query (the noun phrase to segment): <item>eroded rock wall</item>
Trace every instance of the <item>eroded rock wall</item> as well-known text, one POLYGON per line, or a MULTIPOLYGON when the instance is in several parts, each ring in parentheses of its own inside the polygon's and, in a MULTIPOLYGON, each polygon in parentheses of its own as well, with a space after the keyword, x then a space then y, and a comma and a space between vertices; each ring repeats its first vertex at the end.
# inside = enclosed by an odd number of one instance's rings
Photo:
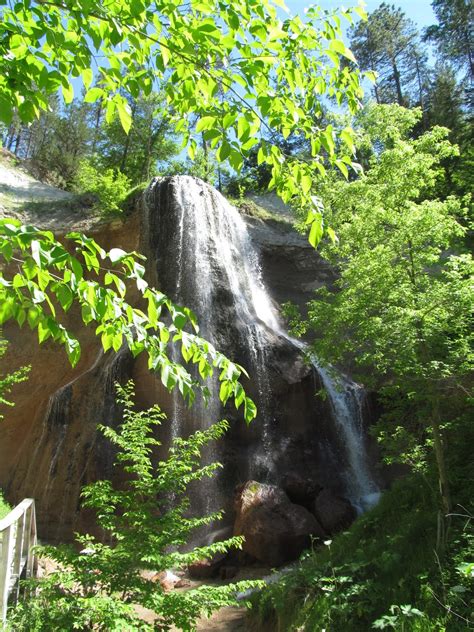
MULTIPOLYGON (((29 381, 15 387, 12 397, 16 403, 0 427, 0 485, 12 504, 31 496, 36 498, 40 537, 52 540, 69 539, 74 531, 93 526, 93 517, 80 509, 80 490, 83 485, 99 478, 112 476, 113 451, 96 429, 96 423, 112 424, 120 421, 114 402, 114 380, 135 379, 139 407, 145 408, 157 402, 169 413, 172 405, 171 397, 162 387, 158 378, 149 373, 143 358, 133 360, 126 351, 102 353, 92 331, 81 326, 79 315, 72 310, 65 323, 78 334, 82 347, 82 357, 78 367, 71 369, 63 350, 51 342, 38 346, 34 332, 8 324, 2 333, 10 344, 1 366, 3 372, 30 363, 32 367, 29 381)), ((279 484, 291 474, 341 493, 342 485, 336 467, 344 457, 338 452, 328 402, 315 396, 321 385, 298 351, 284 340, 275 338, 267 354, 270 390, 267 405, 270 424, 264 437, 259 418, 248 427, 230 407, 223 412, 231 423, 231 428, 219 449, 219 457, 225 465, 219 484, 228 519, 232 521, 232 499, 235 486, 261 474, 262 482, 279 484), (270 476, 267 464, 259 470, 259 459, 269 459, 275 464, 270 476)), ((332 274, 302 237, 280 222, 247 219, 253 241, 261 252, 264 282, 276 303, 291 300, 303 306, 316 285, 327 282, 332 274)), ((166 278, 166 260, 162 260, 159 244, 150 244, 150 218, 145 219, 142 209, 114 224, 95 227, 91 235, 106 248, 119 247, 127 250, 144 249, 149 258, 150 281, 166 290, 171 287, 166 278)), ((226 353, 246 367, 249 363, 239 339, 225 287, 221 287, 221 308, 217 318, 221 327, 218 339, 226 353)), ((175 202, 170 179, 168 191, 154 209, 153 213, 166 212, 175 202)), ((186 432, 193 428, 191 409, 182 423, 186 432)), ((247 390, 258 401, 260 395, 252 379, 247 390)), ((165 445, 169 442, 169 426, 164 426, 161 437, 165 445)))

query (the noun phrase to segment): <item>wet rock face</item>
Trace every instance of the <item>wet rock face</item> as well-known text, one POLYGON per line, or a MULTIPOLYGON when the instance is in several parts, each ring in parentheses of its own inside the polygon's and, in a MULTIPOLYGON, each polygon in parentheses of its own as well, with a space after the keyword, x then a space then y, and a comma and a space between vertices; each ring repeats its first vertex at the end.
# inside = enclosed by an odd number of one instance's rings
MULTIPOLYGON (((19 329, 14 323, 6 323, 1 334, 9 342, 6 354, 1 360, 0 374, 12 371, 21 366, 32 365, 28 381, 14 387, 11 396, 16 405, 4 411, 6 417, 0 425, 0 486, 5 492, 10 502, 14 504, 26 497, 35 497, 40 539, 46 540, 69 540, 75 531, 93 527, 95 516, 80 510, 80 491, 82 486, 100 478, 110 477, 114 455, 110 445, 97 430, 97 423, 111 424, 118 421, 119 415, 115 407, 114 379, 125 380, 133 374, 133 368, 129 358, 112 354, 102 354, 93 329, 83 327, 78 310, 70 309, 63 323, 79 337, 82 352, 78 367, 71 368, 64 350, 56 343, 48 341, 40 346, 36 334, 25 327, 19 329)), ((119 245, 126 250, 137 250, 138 217, 134 216, 123 222, 103 226, 91 235, 106 249, 119 245)))
MULTIPOLYGON (((230 420, 232 427, 210 456, 225 465, 212 493, 216 495, 217 508, 224 507, 228 523, 233 521, 233 489, 249 479, 263 480, 247 511, 241 501, 239 530, 249 536, 253 551, 275 566, 290 553, 295 556, 308 544, 310 535, 323 532, 316 518, 309 512, 320 489, 329 487, 341 495, 344 483, 337 473, 338 456, 328 401, 314 395, 322 387, 314 370, 305 363, 300 352, 250 311, 250 316, 260 323, 258 330, 249 326, 244 304, 235 305, 235 292, 230 291, 226 270, 210 245, 208 269, 199 268, 202 244, 196 243, 194 263, 189 250, 183 254, 181 275, 177 259, 183 238, 192 241, 193 235, 180 229, 183 188, 179 178, 167 179, 148 192, 148 212, 138 212, 113 229, 104 226, 92 235, 102 246, 144 251, 148 258, 148 282, 193 308, 191 280, 208 286, 212 306, 212 323, 216 346, 249 370, 252 379, 245 386, 259 407, 259 416, 248 427, 231 405, 216 413, 230 420), (249 352, 249 339, 258 333, 264 342, 249 352), (265 363, 265 375, 257 374, 256 365, 265 363), (256 501, 263 495, 265 502, 256 501)), ((113 380, 135 380, 138 406, 143 409, 158 403, 169 416, 169 423, 162 426, 159 436, 165 447, 169 442, 175 402, 156 376, 148 372, 145 359, 110 353, 102 356, 93 332, 82 328, 79 315, 72 310, 67 315, 65 324, 79 334, 83 355, 80 365, 72 371, 62 349, 50 343, 38 347, 35 334, 7 325, 3 333, 11 343, 1 372, 32 363, 31 381, 16 386, 12 396, 16 404, 0 427, 0 486, 13 504, 28 496, 36 497, 40 537, 52 540, 70 539, 74 531, 92 528, 95 516, 80 510, 80 487, 99 478, 115 478, 112 467, 114 456, 108 444, 96 430, 96 425, 118 423, 120 415, 114 404, 113 380)), ((311 284, 324 282, 329 273, 317 256, 312 257, 304 238, 275 223, 248 219, 252 244, 244 243, 251 257, 254 249, 261 250, 262 276, 272 298, 277 301, 292 300, 302 305, 309 297, 311 284)), ((181 405, 179 424, 184 435, 195 429, 197 411, 181 405)), ((217 214, 216 196, 201 183, 197 195, 207 195, 217 214)), ((232 267, 240 270, 245 253, 235 251, 232 267)), ((206 491, 199 510, 207 510, 206 491)), ((222 241, 228 250, 233 245, 222 237, 222 241)), ((235 219, 237 233, 244 228, 235 219)), ((206 321, 201 331, 206 335, 206 321)))
POLYGON ((234 535, 242 535, 245 539, 243 546, 243 551, 259 561, 272 566, 280 566, 299 557, 303 550, 310 546, 312 538, 322 538, 326 535, 315 517, 305 508, 291 502, 283 490, 273 485, 262 484, 255 481, 249 481, 238 491, 235 503, 236 517, 234 528, 234 535))
POLYGON ((336 495, 329 489, 323 489, 317 496, 312 506, 312 512, 316 517, 323 528, 330 536, 349 527, 356 517, 356 512, 350 503, 344 498, 336 495))
POLYGON ((317 288, 334 283, 336 277, 334 271, 320 255, 308 242, 306 237, 296 232, 290 225, 273 220, 265 221, 252 217, 246 217, 246 222, 252 239, 257 246, 259 251, 265 280, 273 297, 279 305, 290 301, 295 304, 305 313, 307 302, 313 298, 313 293, 317 288))

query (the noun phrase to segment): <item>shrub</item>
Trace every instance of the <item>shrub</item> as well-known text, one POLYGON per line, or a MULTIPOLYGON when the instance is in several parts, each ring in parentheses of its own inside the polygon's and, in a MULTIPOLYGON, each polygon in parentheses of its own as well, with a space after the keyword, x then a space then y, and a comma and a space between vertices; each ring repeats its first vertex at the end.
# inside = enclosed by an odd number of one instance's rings
POLYGON ((189 502, 185 491, 191 482, 213 474, 218 464, 200 466, 200 450, 210 441, 220 438, 227 428, 227 422, 223 421, 193 435, 188 439, 175 438, 166 459, 153 466, 151 459, 152 452, 159 444, 151 432, 165 418, 157 406, 139 413, 133 410, 133 385, 130 381, 125 387, 118 387, 118 401, 124 406, 123 423, 118 429, 100 426, 100 430, 118 449, 115 466, 121 466, 128 478, 123 489, 117 489, 107 480, 98 481, 83 489, 84 506, 96 510, 98 526, 103 530, 105 543, 89 535, 77 536, 77 542, 88 554, 80 553, 72 546, 41 547, 40 554, 53 559, 59 569, 43 580, 34 580, 35 597, 17 606, 10 620, 12 630, 33 632, 44 630, 169 630, 172 625, 183 631, 193 631, 199 615, 209 614, 225 605, 237 605, 236 592, 261 584, 257 582, 242 582, 232 585, 211 587, 203 586, 183 592, 165 592, 161 586, 144 576, 143 570, 163 571, 171 568, 176 569, 241 545, 241 538, 235 538, 182 553, 177 548, 187 542, 192 531, 220 517, 220 513, 196 518, 188 517, 189 502), (156 621, 152 624, 145 623, 136 612, 137 604, 156 614, 156 621))
POLYGON ((2 491, 0 489, 0 520, 3 518, 10 512, 11 508, 10 506, 4 499, 2 491))
POLYGON ((98 201, 98 208, 103 215, 117 214, 121 212, 121 205, 131 187, 131 183, 128 177, 116 169, 101 169, 94 165, 93 161, 87 160, 81 160, 75 180, 74 188, 79 193, 90 193, 97 197, 98 201))

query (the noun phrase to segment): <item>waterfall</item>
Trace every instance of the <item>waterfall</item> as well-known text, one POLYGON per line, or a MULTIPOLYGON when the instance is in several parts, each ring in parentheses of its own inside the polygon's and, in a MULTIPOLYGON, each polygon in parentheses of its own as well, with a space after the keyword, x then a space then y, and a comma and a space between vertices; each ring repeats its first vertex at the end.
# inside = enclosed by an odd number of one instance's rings
POLYGON ((340 374, 335 377, 314 362, 330 401, 334 420, 340 432, 340 436, 343 442, 348 463, 348 468, 344 475, 348 497, 360 514, 375 505, 380 497, 380 492, 370 473, 366 455, 363 404, 365 394, 362 387, 340 374))
POLYGON ((376 505, 380 497, 380 490, 371 475, 366 456, 365 433, 363 407, 365 396, 365 391, 360 385, 352 381, 347 377, 331 368, 327 369, 321 366, 314 354, 310 352, 306 344, 290 336, 280 329, 280 334, 290 341, 305 354, 321 381, 329 401, 333 420, 336 426, 338 436, 341 441, 347 463, 347 468, 343 473, 347 496, 359 514, 376 505))
MULTIPOLYGON (((271 386, 266 357, 275 339, 283 340, 307 355, 306 345, 289 336, 283 329, 278 312, 264 285, 258 253, 251 240, 246 224, 238 211, 210 186, 188 175, 167 179, 156 179, 149 188, 145 197, 150 248, 157 263, 157 274, 160 285, 175 301, 187 305, 195 311, 203 336, 223 350, 231 339, 246 358, 246 367, 255 383, 257 392, 258 418, 253 422, 261 425, 261 444, 258 453, 250 456, 249 475, 272 480, 274 473, 271 386)), ((312 363, 328 396, 336 429, 344 452, 348 470, 344 475, 347 496, 360 511, 376 501, 378 490, 370 475, 366 457, 361 407, 363 389, 342 376, 334 377, 313 359, 312 363)), ((215 378, 210 385, 212 395, 210 405, 206 408, 201 398, 193 410, 194 422, 197 428, 206 427, 218 419, 221 411, 218 395, 218 382, 215 378)), ((170 417, 172 436, 182 433, 183 405, 175 394, 170 417)), ((207 487, 207 498, 216 494, 216 490, 207 487)))

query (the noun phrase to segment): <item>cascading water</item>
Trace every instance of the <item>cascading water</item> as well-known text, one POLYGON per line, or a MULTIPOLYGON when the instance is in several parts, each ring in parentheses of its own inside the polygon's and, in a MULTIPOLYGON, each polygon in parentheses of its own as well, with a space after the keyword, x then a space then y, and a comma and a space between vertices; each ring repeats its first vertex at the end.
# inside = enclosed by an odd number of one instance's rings
POLYGON ((363 406, 364 392, 363 388, 340 374, 335 377, 314 362, 330 401, 334 420, 340 432, 340 436, 343 442, 348 463, 348 468, 344 475, 348 497, 359 513, 375 505, 379 500, 380 492, 370 473, 367 463, 363 420, 363 406))
MULTIPOLYGON (((255 423, 261 424, 261 439, 258 452, 249 456, 249 476, 271 481, 275 473, 275 457, 273 447, 271 387, 267 358, 271 345, 282 339, 306 355, 306 348, 301 342, 293 339, 283 330, 278 313, 263 283, 259 258, 242 216, 215 189, 187 175, 164 180, 156 179, 149 188, 146 197, 149 246, 157 262, 159 285, 176 301, 191 307, 197 315, 202 335, 225 351, 230 338, 234 338, 234 349, 238 348, 256 385, 259 416, 255 423)), ((342 376, 336 378, 318 365, 317 361, 311 361, 328 396, 337 432, 344 451, 348 469, 344 476, 347 497, 360 510, 377 501, 378 489, 370 475, 366 460, 361 410, 362 389, 342 376)), ((206 408, 202 399, 193 410, 195 427, 206 427, 218 419, 221 412, 217 390, 218 384, 215 380, 211 385, 211 404, 206 408)), ((181 434, 183 408, 176 396, 173 400, 171 414, 171 434, 176 436, 181 434)), ((204 493, 208 499, 217 495, 216 489, 207 488, 204 493)), ((218 458, 218 454, 212 453, 211 458, 218 458)))
POLYGON ((380 490, 372 477, 368 466, 366 454, 363 406, 365 393, 363 388, 340 373, 321 367, 316 357, 308 351, 308 347, 302 342, 287 335, 283 330, 280 334, 285 337, 301 350, 307 357, 320 379, 324 388, 330 404, 333 419, 338 431, 338 435, 342 443, 347 463, 347 468, 343 475, 347 496, 359 514, 377 504, 380 497, 380 490))
MULTIPOLYGON (((232 320, 237 321, 238 337, 245 344, 252 374, 255 378, 259 395, 260 417, 266 430, 269 422, 268 407, 269 382, 265 360, 267 343, 265 335, 265 322, 277 324, 274 309, 262 283, 257 254, 252 244, 244 222, 236 209, 229 204, 217 191, 191 177, 183 176, 175 180, 174 235, 170 235, 173 245, 175 264, 158 265, 160 281, 164 275, 168 281, 165 289, 175 300, 191 307, 197 315, 202 335, 222 349, 222 341, 217 333, 229 328, 231 323, 222 323, 221 304, 227 302, 232 312, 232 320)), ((218 419, 221 412, 218 394, 219 384, 216 376, 209 384, 211 395, 208 406, 199 396, 193 408, 193 415, 196 429, 207 427, 218 419)), ((179 395, 174 392, 170 416, 172 436, 179 436, 182 431, 183 408, 179 395)), ((218 508, 220 499, 214 481, 210 480, 205 485, 206 510, 218 508)), ((272 471, 272 462, 270 456, 269 434, 264 431, 263 437, 265 448, 262 454, 265 461, 263 465, 256 459, 249 460, 268 472, 272 471)), ((207 459, 220 460, 215 448, 207 455, 207 459)), ((165 212, 161 218, 161 231, 169 219, 165 212)), ((156 181, 151 188, 159 189, 161 181, 156 181)))

